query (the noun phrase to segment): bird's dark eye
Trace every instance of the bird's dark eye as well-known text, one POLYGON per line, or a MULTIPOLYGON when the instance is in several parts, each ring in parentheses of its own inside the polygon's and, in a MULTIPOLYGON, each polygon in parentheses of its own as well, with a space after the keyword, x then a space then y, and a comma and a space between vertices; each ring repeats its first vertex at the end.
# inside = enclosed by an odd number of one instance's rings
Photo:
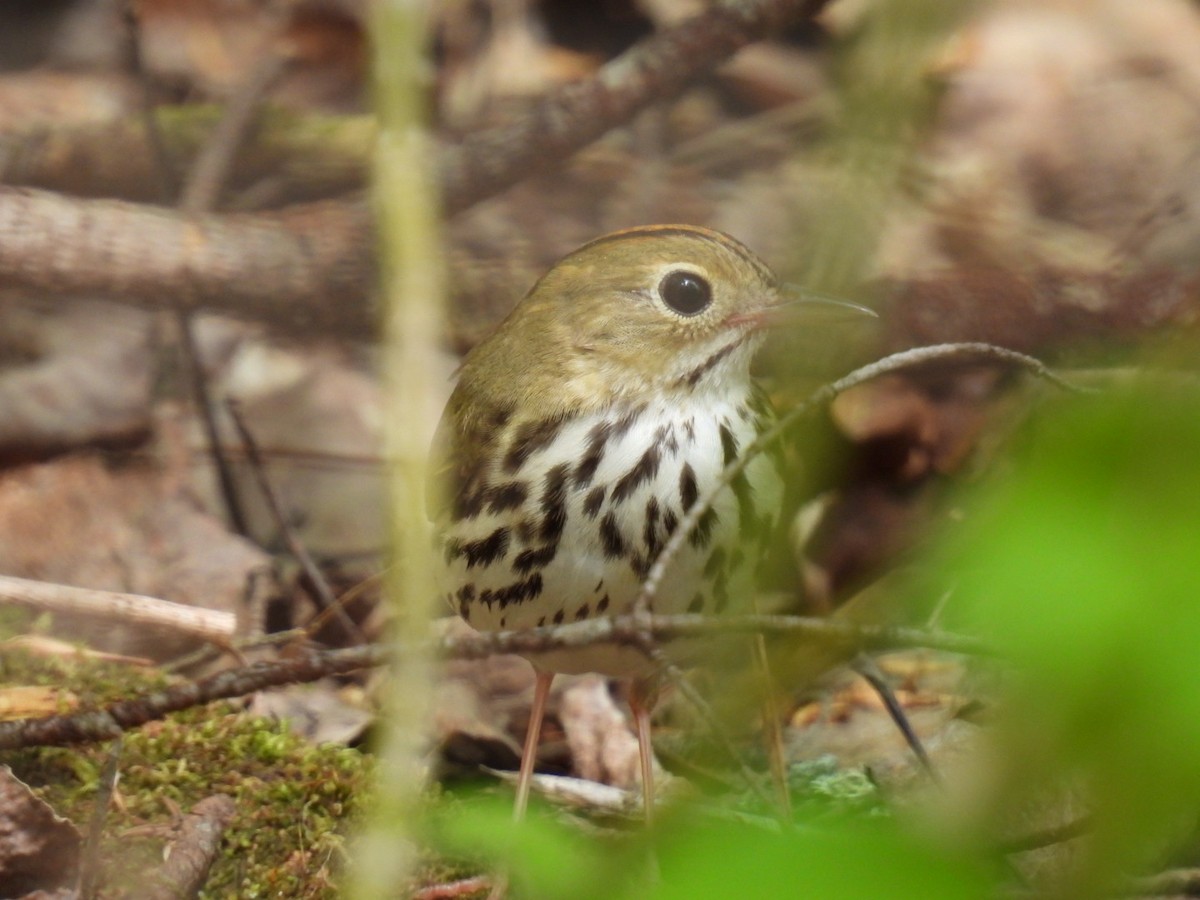
POLYGON ((691 271, 675 270, 664 276, 659 286, 659 292, 663 300, 670 309, 684 316, 695 316, 708 307, 712 301, 712 290, 707 280, 691 271))

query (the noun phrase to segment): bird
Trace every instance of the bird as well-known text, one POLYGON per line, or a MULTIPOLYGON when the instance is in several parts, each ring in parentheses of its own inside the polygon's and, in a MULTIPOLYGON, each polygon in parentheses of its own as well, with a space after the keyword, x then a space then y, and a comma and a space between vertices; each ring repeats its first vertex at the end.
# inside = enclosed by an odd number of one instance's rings
MULTIPOLYGON (((631 613, 651 567, 690 509, 715 486, 723 471, 775 418, 766 393, 751 376, 751 362, 775 314, 786 302, 774 273, 750 249, 727 234, 692 225, 649 225, 617 231, 588 242, 552 265, 493 331, 466 355, 433 441, 434 470, 446 502, 433 515, 440 592, 450 607, 478 632, 515 631, 631 613)), ((757 453, 702 513, 667 567, 647 610, 656 614, 717 614, 750 609, 756 573, 781 514, 784 475, 779 453, 757 453)), ((632 645, 597 644, 540 651, 529 656, 535 672, 532 708, 517 782, 514 816, 525 815, 540 728, 555 675, 596 673, 633 682, 628 695, 638 742, 644 816, 650 821, 654 801, 650 723, 661 663, 632 645)))

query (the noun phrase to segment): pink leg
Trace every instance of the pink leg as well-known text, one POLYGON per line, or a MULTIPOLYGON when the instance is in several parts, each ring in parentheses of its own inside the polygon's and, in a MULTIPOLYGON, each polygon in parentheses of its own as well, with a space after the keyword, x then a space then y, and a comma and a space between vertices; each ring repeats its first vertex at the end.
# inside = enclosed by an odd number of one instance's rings
POLYGON ((653 763, 650 716, 658 694, 654 680, 634 679, 629 696, 629 702, 634 721, 635 731, 638 741, 645 823, 649 827, 653 822, 654 800, 653 763))
POLYGON ((514 821, 521 821, 526 811, 538 744, 547 700, 555 673, 535 670, 535 683, 529 723, 523 748, 514 809, 514 821))

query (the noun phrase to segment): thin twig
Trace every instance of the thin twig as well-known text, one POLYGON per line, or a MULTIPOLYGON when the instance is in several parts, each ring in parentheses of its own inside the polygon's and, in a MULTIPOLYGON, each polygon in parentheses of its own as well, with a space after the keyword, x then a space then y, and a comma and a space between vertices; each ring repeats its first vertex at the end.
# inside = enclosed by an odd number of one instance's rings
POLYGON ((236 400, 227 399, 226 407, 243 444, 251 470, 274 518, 289 551, 301 567, 314 599, 322 612, 332 614, 355 643, 366 643, 366 637, 336 597, 313 558, 289 522, 278 495, 267 474, 266 468, 256 442, 246 423, 236 400))
MULTIPOLYGON (((726 617, 690 615, 638 617, 629 615, 609 619, 601 618, 519 631, 459 634, 432 640, 433 649, 446 658, 479 659, 502 653, 525 655, 606 642, 645 648, 649 637, 654 655, 662 652, 657 645, 669 640, 741 633, 792 634, 844 647, 877 649, 922 646, 962 653, 986 653, 988 648, 975 637, 880 626, 867 626, 800 617, 761 615, 726 617)), ((285 684, 301 683, 381 665, 391 657, 391 648, 380 643, 333 650, 296 649, 288 658, 228 670, 197 681, 182 683, 149 694, 118 701, 102 709, 57 716, 0 722, 0 750, 111 739, 126 729, 165 717, 168 713, 285 684)))
POLYGON ((88 832, 80 864, 78 896, 84 900, 92 900, 95 894, 100 870, 100 842, 112 797, 115 790, 120 769, 120 759, 124 741, 119 737, 110 746, 104 768, 99 779, 97 794, 89 823, 88 832))
MULTIPOLYGON (((200 151, 185 182, 179 203, 180 211, 189 216, 212 211, 216 206, 222 186, 227 180, 238 150, 247 139, 258 111, 268 90, 284 69, 284 61, 274 54, 268 54, 252 71, 249 77, 226 107, 221 119, 200 151)), ((248 521, 230 462, 223 449, 217 422, 216 406, 204 372, 188 304, 176 306, 175 315, 188 379, 216 472, 221 495, 232 527, 240 536, 249 537, 248 521)))
POLYGON ((153 176, 158 180, 157 188, 158 200, 166 206, 175 194, 175 174, 172 160, 166 146, 155 112, 154 91, 141 50, 140 26, 134 6, 134 0, 128 0, 123 5, 123 22, 128 42, 128 64, 139 86, 138 109, 141 127, 150 150, 152 161, 153 176))
POLYGON ((458 144, 442 148, 439 159, 445 209, 451 215, 495 194, 533 172, 564 159, 651 104, 672 99, 743 46, 811 16, 825 4, 826 0, 722 0, 698 15, 642 41, 602 67, 593 78, 567 85, 541 100, 530 114, 510 123, 469 134, 458 144))
POLYGON ((370 645, 340 650, 313 652, 297 651, 297 655, 284 659, 228 670, 200 680, 173 685, 160 690, 115 702, 101 709, 48 717, 0 722, 0 750, 31 746, 52 746, 116 738, 125 730, 164 718, 167 714, 218 700, 244 696, 266 688, 287 684, 310 682, 329 675, 338 675, 382 664, 389 656, 389 649, 381 645, 370 645))
POLYGON ((760 614, 717 616, 694 614, 640 616, 631 614, 513 631, 464 634, 444 638, 439 642, 442 654, 455 658, 481 658, 499 653, 528 655, 601 643, 611 643, 636 647, 646 652, 645 644, 647 633, 655 643, 701 637, 716 637, 739 633, 789 636, 853 650, 916 648, 920 647, 973 655, 990 655, 994 652, 980 638, 954 633, 892 626, 859 624, 824 618, 760 614))
POLYGON ((216 208, 224 185, 228 183, 237 155, 246 142, 262 108, 267 93, 287 67, 289 61, 276 53, 267 53, 251 71, 245 81, 227 104, 221 118, 196 157, 181 195, 179 207, 186 214, 207 212, 216 208))
POLYGON ((866 680, 882 701, 887 712, 927 775, 936 783, 941 783, 941 779, 919 737, 916 733, 907 715, 883 673, 873 658, 861 653, 852 665, 853 669, 866 680))
MULTIPOLYGON (((380 319, 367 301, 374 285, 369 211, 361 199, 319 202, 259 215, 183 217, 149 205, 71 198, 48 191, 0 186, 0 277, 8 284, 57 294, 102 293, 124 302, 161 307, 164 297, 304 331, 372 336, 380 319)), ((435 148, 446 209, 461 210, 561 161, 654 102, 672 98, 744 45, 816 12, 827 0, 727 0, 699 16, 655 35, 603 66, 593 78, 569 85, 539 102, 521 121, 472 134, 461 142, 435 148)))
POLYGON ((717 498, 743 471, 753 459, 781 437, 800 420, 845 391, 884 375, 933 362, 1001 362, 1020 367, 1062 389, 1084 394, 1088 390, 1072 384, 1050 371, 1046 365, 1034 357, 990 344, 973 342, 932 345, 895 353, 857 369, 847 375, 816 390, 804 401, 779 418, 774 425, 748 444, 737 458, 727 465, 716 480, 685 513, 677 527, 660 552, 644 581, 633 608, 639 610, 649 609, 667 569, 717 498))
POLYGON ((144 595, 90 589, 0 575, 0 603, 9 602, 49 611, 131 622, 146 626, 170 629, 221 645, 228 644, 237 630, 237 621, 234 613, 190 606, 144 595))

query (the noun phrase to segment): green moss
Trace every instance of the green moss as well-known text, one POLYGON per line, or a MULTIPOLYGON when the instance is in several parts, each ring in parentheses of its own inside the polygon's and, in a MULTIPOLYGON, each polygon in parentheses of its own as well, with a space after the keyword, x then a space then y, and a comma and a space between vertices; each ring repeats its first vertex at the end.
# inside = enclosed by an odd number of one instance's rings
MULTIPOLYGON (((186 711, 127 733, 121 755, 118 795, 107 816, 101 851, 106 897, 135 889, 146 873, 160 864, 174 814, 217 792, 234 798, 237 812, 201 897, 210 898, 335 898, 333 882, 341 861, 346 831, 356 816, 369 783, 369 759, 355 750, 333 745, 314 746, 288 732, 285 724, 245 714, 232 704, 221 703, 186 711)), ((7 755, 5 761, 61 814, 85 829, 93 811, 98 780, 107 760, 108 746, 89 745, 65 748, 35 748, 7 755)), ((162 677, 117 666, 41 660, 10 652, 0 664, 4 683, 57 684, 94 703, 162 685, 162 677)))

